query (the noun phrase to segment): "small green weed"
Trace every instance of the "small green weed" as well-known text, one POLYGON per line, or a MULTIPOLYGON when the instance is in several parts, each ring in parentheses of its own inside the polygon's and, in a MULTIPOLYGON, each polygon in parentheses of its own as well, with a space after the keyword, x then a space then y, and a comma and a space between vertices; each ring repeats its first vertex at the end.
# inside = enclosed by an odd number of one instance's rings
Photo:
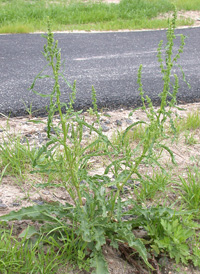
POLYGON ((170 257, 175 259, 177 264, 180 262, 187 264, 191 257, 190 245, 186 242, 190 239, 194 238, 195 230, 189 226, 185 227, 180 218, 174 217, 170 220, 162 219, 158 219, 156 226, 151 224, 147 224, 146 228, 149 234, 154 240, 151 246, 157 255, 162 251, 167 252, 170 256, 170 257))
POLYGON ((170 175, 165 173, 154 173, 152 177, 146 175, 144 179, 143 177, 140 183, 142 183, 138 191, 137 187, 135 190, 138 200, 144 201, 147 199, 154 199, 155 197, 158 193, 160 191, 164 192, 166 190, 166 186, 169 184, 170 180, 170 175))
POLYGON ((18 136, 12 136, 11 134, 7 133, 4 140, 3 141, 0 145, 0 162, 2 167, 4 167, 4 174, 17 175, 21 177, 22 177, 26 170, 31 169, 32 160, 34 159, 35 155, 35 149, 31 149, 27 140, 26 141, 26 145, 22 144, 21 142, 21 138, 18 136))
POLYGON ((175 260, 177 264, 180 262, 187 265, 191 259, 197 266, 197 261, 200 257, 199 256, 199 252, 197 248, 198 244, 196 241, 195 231, 199 229, 199 224, 192 221, 192 216, 191 212, 183 211, 177 211, 170 208, 158 206, 154 207, 152 206, 145 208, 135 203, 135 206, 126 214, 133 214, 130 216, 134 216, 134 222, 132 222, 133 228, 139 226, 144 227, 150 237, 147 241, 153 251, 155 256, 159 256, 161 254, 169 254, 169 256, 175 260))
POLYGON ((124 145, 125 146, 127 147, 132 143, 141 141, 144 137, 145 133, 145 126, 143 124, 139 124, 133 128, 129 131, 127 133, 125 137, 123 139, 124 133, 124 132, 117 131, 117 133, 114 133, 111 138, 112 139, 112 143, 117 146, 121 145, 122 141, 124 145))
POLYGON ((188 145, 193 145, 198 143, 198 141, 194 136, 194 134, 187 131, 184 135, 185 139, 185 143, 188 145))
POLYGON ((182 198, 186 207, 187 208, 191 210, 193 209, 197 211, 197 215, 199 219, 200 198, 200 174, 197 166, 188 170, 187 175, 187 179, 184 178, 180 176, 180 182, 177 188, 178 188, 179 194, 182 198))
POLYGON ((175 123, 176 129, 178 134, 184 131, 190 130, 194 130, 200 128, 200 116, 199 111, 195 111, 197 112, 188 113, 187 117, 185 118, 179 118, 181 117, 176 118, 175 123))

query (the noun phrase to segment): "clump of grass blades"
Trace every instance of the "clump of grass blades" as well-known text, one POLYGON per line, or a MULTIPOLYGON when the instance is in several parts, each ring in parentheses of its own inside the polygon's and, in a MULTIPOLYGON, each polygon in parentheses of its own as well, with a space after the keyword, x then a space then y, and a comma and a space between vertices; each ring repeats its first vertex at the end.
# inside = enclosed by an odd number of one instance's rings
POLYGON ((145 126, 141 124, 137 125, 139 126, 136 126, 131 130, 127 133, 124 139, 123 138, 123 133, 125 132, 118 132, 113 134, 111 138, 112 139, 112 143, 117 146, 120 145, 121 145, 122 140, 122 138, 125 146, 126 143, 127 147, 130 143, 138 142, 142 140, 145 134, 145 126))
POLYGON ((180 176, 180 182, 178 185, 178 192, 182 199, 186 208, 190 210, 195 210, 196 212, 197 210, 196 215, 198 219, 200 218, 200 214, 199 210, 200 206, 200 175, 197 165, 195 168, 189 169, 189 171, 187 173, 187 178, 180 176))
POLYGON ((187 117, 185 118, 177 118, 175 122, 177 133, 180 133, 184 131, 190 130, 194 130, 200 128, 200 115, 199 111, 194 112, 188 113, 187 117))
POLYGON ((4 175, 8 174, 11 175, 23 177, 26 170, 31 170, 32 160, 34 159, 35 155, 36 149, 31 149, 29 145, 28 140, 26 140, 26 144, 22 144, 21 142, 21 138, 18 136, 12 136, 11 134, 7 133, 5 138, 1 144, 0 145, 0 157, 1 167, 6 169, 5 170, 4 175))
POLYGON ((0 272, 9 274, 14 273, 56 273, 62 263, 66 263, 66 257, 62 256, 62 251, 58 249, 58 245, 55 244, 50 238, 45 240, 41 237, 38 240, 36 236, 34 240, 26 240, 32 235, 37 236, 36 230, 35 232, 29 227, 24 235, 20 234, 22 235, 17 236, 12 235, 13 229, 4 228, 4 224, 0 224, 0 235, 1 239, 0 244, 0 258, 1 256, 0 265, 0 272), (46 246, 48 242, 48 247, 46 246))
POLYGON ((151 177, 148 175, 146 175, 144 179, 141 180, 141 185, 138 190, 136 187, 135 191, 138 200, 144 202, 149 199, 154 199, 156 195, 158 195, 159 192, 163 192, 162 193, 166 191, 166 186, 169 184, 170 178, 169 174, 167 174, 163 172, 154 172, 154 173, 151 177))

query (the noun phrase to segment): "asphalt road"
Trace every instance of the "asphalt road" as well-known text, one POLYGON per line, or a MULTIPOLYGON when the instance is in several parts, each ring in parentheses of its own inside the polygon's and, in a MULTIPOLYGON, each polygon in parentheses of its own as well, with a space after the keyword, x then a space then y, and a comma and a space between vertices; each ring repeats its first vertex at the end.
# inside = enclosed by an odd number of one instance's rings
MULTIPOLYGON (((151 98, 155 104, 159 102, 159 94, 162 90, 163 85, 162 78, 156 56, 158 44, 160 40, 166 41, 166 31, 163 30, 159 31, 114 32, 102 33, 65 33, 55 34, 55 39, 59 40, 59 47, 61 48, 62 58, 65 62, 65 75, 68 81, 73 84, 74 79, 77 81, 77 99, 75 105, 76 109, 91 107, 91 88, 93 84, 97 94, 98 106, 111 108, 120 107, 135 107, 141 104, 138 90, 137 77, 137 72, 140 64, 143 64, 143 69, 142 78, 144 89, 151 98)), ((29 90, 34 78, 42 69, 46 63, 42 54, 43 46, 46 41, 40 34, 15 34, 11 35, 0 35, 0 113, 8 115, 15 116, 27 114, 24 103, 28 106, 32 105, 32 110, 39 110, 36 114, 42 114, 48 102, 48 98, 41 98, 29 90)), ((187 81, 191 84, 191 89, 189 89, 186 83, 180 79, 180 88, 177 100, 181 103, 200 101, 200 28, 189 28, 187 29, 177 30, 176 33, 181 33, 187 36, 184 52, 181 56, 180 63, 186 76, 187 81)), ((49 78, 39 80, 36 85, 37 92, 49 93, 52 89, 53 81, 49 78)), ((61 81, 62 101, 68 102, 70 89, 61 81)), ((174 47, 175 53, 180 43, 177 37, 174 47)), ((182 78, 180 70, 177 67, 174 71, 182 78)), ((44 73, 51 74, 50 68, 44 73)))

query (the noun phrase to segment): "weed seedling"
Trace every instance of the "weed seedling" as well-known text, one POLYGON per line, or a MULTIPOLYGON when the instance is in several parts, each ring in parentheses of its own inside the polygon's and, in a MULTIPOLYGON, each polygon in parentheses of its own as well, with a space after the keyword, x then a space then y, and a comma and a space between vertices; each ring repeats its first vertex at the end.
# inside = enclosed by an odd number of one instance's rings
POLYGON ((184 178, 180 176, 180 182, 177 188, 178 188, 179 195, 181 196, 184 203, 188 209, 192 210, 197 210, 197 215, 199 215, 200 201, 200 174, 197 166, 194 168, 189 170, 187 174, 187 179, 184 178))

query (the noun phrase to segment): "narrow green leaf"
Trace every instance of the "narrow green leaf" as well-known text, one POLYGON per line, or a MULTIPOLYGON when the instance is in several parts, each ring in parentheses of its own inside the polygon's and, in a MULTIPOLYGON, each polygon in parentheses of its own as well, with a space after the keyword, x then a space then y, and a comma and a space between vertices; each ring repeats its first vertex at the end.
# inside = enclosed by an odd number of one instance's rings
POLYGON ((128 127, 127 127, 122 136, 122 141, 123 143, 126 136, 127 133, 134 127, 139 124, 146 124, 146 122, 142 121, 138 121, 132 124, 128 127))
POLYGON ((39 123, 47 124, 43 121, 39 120, 29 120, 27 121, 35 124, 41 124, 39 123))
POLYGON ((1 184, 2 180, 7 168, 10 164, 9 162, 4 168, 1 173, 0 178, 0 182, 1 184))
POLYGON ((176 164, 175 158, 173 153, 170 149, 170 148, 162 144, 159 144, 159 147, 162 147, 164 149, 170 154, 171 158, 173 164, 176 164))

